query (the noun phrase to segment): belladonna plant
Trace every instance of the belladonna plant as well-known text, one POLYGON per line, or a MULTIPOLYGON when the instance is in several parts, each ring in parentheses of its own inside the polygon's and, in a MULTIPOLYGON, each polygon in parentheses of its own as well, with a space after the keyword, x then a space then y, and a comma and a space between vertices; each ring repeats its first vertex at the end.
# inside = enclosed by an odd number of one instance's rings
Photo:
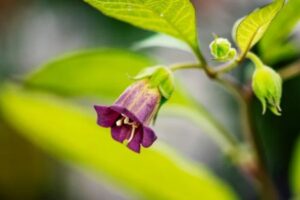
MULTIPOLYGON (((260 192, 262 199, 278 199, 277 189, 273 184, 272 180, 268 173, 266 164, 264 160, 260 140, 252 119, 252 103, 255 96, 261 101, 264 114, 268 107, 276 116, 281 114, 280 102, 282 93, 282 82, 300 72, 299 68, 295 67, 285 70, 285 73, 277 73, 272 67, 266 66, 260 58, 250 51, 262 38, 270 25, 285 4, 285 0, 275 0, 271 3, 250 13, 236 22, 232 30, 234 45, 227 39, 216 37, 211 43, 209 47, 212 59, 217 62, 223 62, 215 66, 211 66, 202 52, 198 44, 196 21, 195 13, 192 5, 189 0, 174 1, 170 0, 160 1, 117 1, 85 0, 90 4, 107 15, 148 30, 161 32, 175 37, 186 43, 184 47, 179 43, 173 42, 167 45, 159 36, 154 39, 154 43, 179 48, 186 51, 186 44, 197 60, 197 62, 189 63, 176 63, 166 67, 157 66, 145 69, 134 78, 135 82, 130 85, 111 106, 96 105, 95 109, 97 113, 99 126, 111 129, 112 139, 122 143, 126 143, 129 148, 135 152, 140 152, 141 147, 150 147, 158 137, 150 126, 155 119, 160 108, 170 97, 174 89, 173 77, 172 72, 191 68, 203 70, 207 77, 220 84, 235 97, 240 106, 240 121, 245 141, 241 142, 231 134, 208 113, 207 117, 219 131, 214 138, 218 144, 237 166, 248 174, 254 181, 255 185, 260 192), (246 67, 244 60, 249 59, 255 64, 255 70, 252 76, 248 76, 244 79, 236 78, 234 73, 228 73, 239 67, 246 67)), ((147 42, 142 43, 147 46, 147 42)))
POLYGON ((111 132, 112 138, 121 143, 126 142, 128 147, 139 154, 141 146, 149 148, 157 138, 156 134, 149 126, 156 116, 161 104, 170 97, 173 91, 173 86, 172 75, 170 71, 163 67, 153 67, 143 71, 134 78, 138 80, 126 89, 115 102, 112 106, 102 106, 98 105, 94 106, 98 116, 97 124, 103 127, 111 128, 111 132))

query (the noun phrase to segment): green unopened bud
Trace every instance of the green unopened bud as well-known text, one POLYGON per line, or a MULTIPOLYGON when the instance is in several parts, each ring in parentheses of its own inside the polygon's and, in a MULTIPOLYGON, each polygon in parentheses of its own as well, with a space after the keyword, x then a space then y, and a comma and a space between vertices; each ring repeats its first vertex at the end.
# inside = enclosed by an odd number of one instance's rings
POLYGON ((261 102, 263 107, 263 115, 266 111, 267 107, 276 115, 281 115, 280 100, 281 100, 282 90, 282 82, 281 78, 277 72, 271 68, 267 66, 260 66, 262 67, 257 67, 253 75, 252 80, 252 87, 254 92, 257 97, 261 102))
POLYGON ((211 42, 210 47, 210 51, 214 58, 219 61, 228 61, 232 59, 236 56, 236 49, 235 49, 231 47, 231 43, 226 39, 222 38, 216 38, 215 40, 211 42))
POLYGON ((141 71, 138 75, 133 78, 136 80, 138 80, 148 78, 150 83, 152 87, 158 87, 159 90, 161 94, 165 99, 169 99, 171 96, 174 90, 174 79, 172 71, 166 67, 160 66, 157 66, 153 67, 147 68, 141 71))

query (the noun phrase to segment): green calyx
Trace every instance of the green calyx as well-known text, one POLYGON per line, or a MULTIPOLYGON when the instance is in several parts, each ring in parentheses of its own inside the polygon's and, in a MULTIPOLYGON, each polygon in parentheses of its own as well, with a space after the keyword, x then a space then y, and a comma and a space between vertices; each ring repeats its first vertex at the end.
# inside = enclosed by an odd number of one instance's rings
POLYGON ((174 79, 172 71, 166 67, 160 66, 157 66, 153 67, 147 68, 143 70, 134 77, 135 80, 138 80, 147 78, 149 79, 149 83, 151 86, 152 87, 157 87, 159 90, 161 94, 165 99, 169 99, 171 96, 174 90, 174 79))
POLYGON ((254 92, 257 97, 261 102, 263 107, 263 115, 266 111, 267 107, 276 115, 281 115, 280 100, 281 100, 282 92, 282 80, 278 73, 274 70, 271 68, 267 66, 261 66, 257 68, 256 69, 252 78, 252 87, 254 92))
POLYGON ((220 38, 216 37, 215 40, 210 43, 210 51, 212 56, 218 61, 225 62, 233 59, 236 55, 236 49, 231 47, 231 43, 226 39, 224 38, 220 38))

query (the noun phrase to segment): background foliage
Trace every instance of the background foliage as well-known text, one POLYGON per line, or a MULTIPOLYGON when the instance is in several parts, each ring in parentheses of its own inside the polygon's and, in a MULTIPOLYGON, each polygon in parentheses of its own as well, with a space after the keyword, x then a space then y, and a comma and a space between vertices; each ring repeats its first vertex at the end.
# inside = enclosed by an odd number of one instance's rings
MULTIPOLYGON (((71 166, 86 170, 102 182, 109 183, 115 188, 121 188, 125 195, 143 199, 256 199, 250 181, 244 177, 223 158, 218 150, 206 148, 212 144, 206 137, 202 142, 193 145, 192 140, 199 140, 189 130, 197 135, 201 132, 215 139, 223 151, 227 151, 228 147, 219 133, 228 130, 239 136, 240 131, 233 101, 217 86, 207 86, 206 78, 195 72, 179 73, 177 83, 177 90, 170 102, 162 111, 159 120, 170 119, 171 123, 162 139, 150 149, 144 149, 141 155, 135 155, 119 144, 110 139, 108 130, 102 129, 95 125, 96 117, 91 105, 103 103, 110 104, 126 86, 132 82, 130 76, 135 75, 140 69, 160 63, 168 63, 180 60, 189 61, 194 59, 185 53, 160 48, 138 52, 129 50, 133 44, 153 34, 104 16, 84 2, 62 1, 44 1, 35 2, 9 1, 0 6, 0 29, 3 33, 0 37, 0 137, 2 154, 0 180, 0 199, 72 199, 72 194, 68 194, 68 182, 66 178, 71 166), (172 129, 177 120, 186 121, 180 131, 172 129), (192 154, 179 148, 182 143, 186 144, 185 149, 191 149, 192 154), (5 21, 12 13, 19 13, 18 17, 5 21), (172 144, 172 134, 176 136, 177 143, 172 144), (216 119, 225 122, 225 130, 216 119), (212 97, 199 104, 203 97, 212 97), (202 152, 207 158, 194 152, 202 152), (64 53, 76 50, 76 53, 64 53), (115 48, 98 48, 108 46, 115 48), (188 129, 195 126, 194 130, 188 129)), ((233 22, 248 12, 235 9, 233 13, 223 3, 212 1, 199 3, 186 0, 176 1, 165 1, 163 6, 160 1, 123 1, 118 5, 115 1, 87 0, 88 3, 103 11, 106 15, 115 17, 134 25, 152 31, 156 31, 171 35, 187 43, 195 52, 198 44, 196 28, 193 24, 198 21, 201 47, 207 53, 205 46, 212 38, 209 34, 221 28, 229 36, 233 22), (222 27, 208 25, 202 21, 207 18, 217 21, 227 21, 222 15, 211 15, 219 10, 227 10, 228 23, 222 27), (169 4, 168 9, 161 9, 169 4), (197 8, 197 14, 193 6, 197 8)), ((283 116, 279 118, 272 115, 261 116, 261 107, 257 101, 253 101, 253 115, 263 143, 269 168, 282 198, 287 199, 300 193, 300 189, 299 138, 300 129, 298 124, 300 109, 299 76, 284 83, 284 92, 282 102, 283 116)), ((300 0, 289 0, 286 7, 272 22, 265 35, 255 49, 267 64, 278 69, 299 59, 299 37, 294 28, 299 21, 297 6, 300 0)), ((241 80, 249 78, 249 67, 245 64, 235 72, 241 80)), ((88 199, 93 197, 77 195, 76 199, 88 199)), ((158 125, 158 133, 165 131, 158 125)), ((264 31, 269 24, 262 23, 264 31)), ((182 45, 176 42, 177 46, 182 50, 182 45)))

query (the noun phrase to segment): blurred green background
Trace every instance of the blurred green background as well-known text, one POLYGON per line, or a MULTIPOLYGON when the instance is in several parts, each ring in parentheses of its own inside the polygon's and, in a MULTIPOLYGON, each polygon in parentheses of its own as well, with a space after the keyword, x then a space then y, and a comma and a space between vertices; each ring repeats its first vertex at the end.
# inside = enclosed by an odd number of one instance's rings
MULTIPOLYGON (((82 1, 70 0, 1 0, 0 5, 0 80, 1 84, 0 109, 0 199, 6 200, 41 199, 115 200, 124 199, 202 199, 241 199, 250 200, 258 198, 250 180, 231 164, 212 140, 210 134, 218 131, 203 117, 209 113, 224 124, 228 130, 242 139, 237 105, 233 98, 221 87, 207 79, 202 73, 193 71, 180 72, 176 75, 182 86, 168 109, 162 111, 155 126, 160 141, 150 150, 145 150, 140 156, 130 152, 123 146, 112 141, 108 131, 95 126, 96 117, 92 105, 102 103, 109 104, 131 81, 127 78, 142 68, 158 63, 166 64, 194 60, 193 56, 185 52, 166 48, 156 48, 136 50, 133 45, 154 34, 104 16, 99 12, 82 1), (195 108, 199 113, 191 118, 183 117, 186 110, 195 108), (183 96, 188 93, 203 105, 195 105, 183 96), (67 53, 62 62, 55 61, 45 65, 48 61, 67 53), (85 53, 71 53, 87 49, 85 53), (30 80, 23 82, 30 73, 30 80), (42 67, 49 69, 39 73, 42 67), (74 55, 76 60, 68 60, 74 55)), ((300 131, 299 121, 300 117, 300 76, 285 82, 282 102, 283 116, 278 117, 268 114, 262 117, 259 102, 253 102, 253 112, 258 130, 266 152, 267 163, 282 199, 290 199, 294 193, 300 193, 300 160, 300 146, 295 154, 300 131)), ((208 45, 213 38, 212 31, 223 37, 231 38, 231 27, 237 19, 258 6, 263 5, 267 1, 228 0, 198 1, 192 1, 197 9, 199 37, 204 54, 209 57, 208 45)), ((275 46, 272 51, 268 49, 268 39, 264 39, 256 50, 266 62, 276 69, 300 59, 298 52, 275 46)), ((276 36, 286 34, 286 38, 280 40, 283 44, 292 43, 298 48, 300 43, 299 29, 292 24, 279 33, 275 26, 271 28, 269 34, 276 36)), ((233 73, 242 80, 248 79, 249 74, 249 62, 233 73)), ((297 5, 285 12, 297 14, 297 5)), ((287 23, 284 18, 278 23, 287 23)))

